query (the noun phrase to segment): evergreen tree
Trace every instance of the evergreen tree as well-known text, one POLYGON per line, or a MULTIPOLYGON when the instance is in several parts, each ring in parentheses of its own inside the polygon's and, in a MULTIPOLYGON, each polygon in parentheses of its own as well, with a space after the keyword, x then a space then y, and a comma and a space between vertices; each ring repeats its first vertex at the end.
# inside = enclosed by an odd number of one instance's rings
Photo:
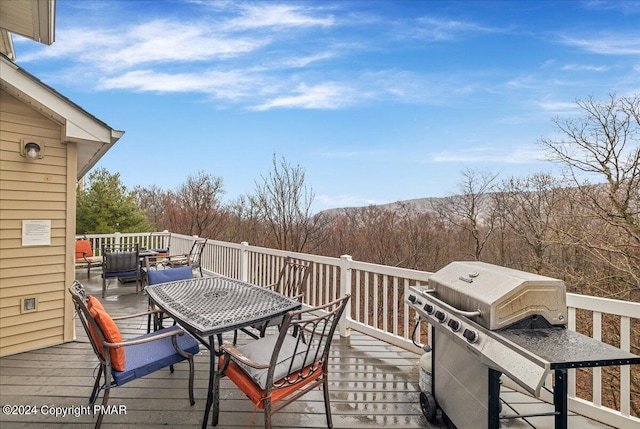
POLYGON ((119 173, 111 174, 104 168, 99 168, 88 175, 88 185, 86 189, 77 189, 76 233, 81 234, 86 233, 101 234, 119 232, 141 232, 150 231, 152 227, 147 220, 145 214, 137 205, 134 192, 129 192, 121 182, 119 173))

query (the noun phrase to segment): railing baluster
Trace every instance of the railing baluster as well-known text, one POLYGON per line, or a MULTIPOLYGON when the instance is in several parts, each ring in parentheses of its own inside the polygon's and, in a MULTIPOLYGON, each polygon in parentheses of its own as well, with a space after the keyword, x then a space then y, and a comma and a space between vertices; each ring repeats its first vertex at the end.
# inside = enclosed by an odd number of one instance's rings
MULTIPOLYGON (((631 398, 630 394, 631 388, 631 369, 630 365, 625 365, 621 367, 620 382, 620 411, 623 416, 630 416, 630 408, 631 398)), ((621 316, 620 325, 620 348, 626 351, 630 351, 631 325, 631 321, 629 317, 621 316)))
MULTIPOLYGON (((602 404, 602 371, 600 367, 593 367, 593 402, 595 406, 600 407, 602 404)), ((597 340, 601 340, 602 324, 602 312, 593 312, 593 338, 597 340)))

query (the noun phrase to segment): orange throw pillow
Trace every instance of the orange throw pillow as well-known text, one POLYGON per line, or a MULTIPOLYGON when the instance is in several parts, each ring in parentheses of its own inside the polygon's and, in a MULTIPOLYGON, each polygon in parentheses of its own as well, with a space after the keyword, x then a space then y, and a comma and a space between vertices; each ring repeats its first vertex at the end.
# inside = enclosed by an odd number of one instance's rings
MULTIPOLYGON (((119 343, 123 342, 121 334, 117 326, 113 320, 104 309, 96 298, 89 309, 89 310, 102 332, 106 341, 110 343, 119 343)), ((118 347, 116 348, 109 348, 110 358, 112 368, 117 371, 124 371, 125 363, 125 352, 123 347, 118 347)), ((88 299, 91 300, 92 296, 88 299)), ((102 347, 101 343, 99 348, 102 347)))
MULTIPOLYGON (((95 321, 96 315, 96 310, 106 311, 101 303, 98 299, 91 295, 89 295, 87 301, 87 308, 89 312, 95 321)), ((90 334, 100 354, 103 355, 103 347, 100 338, 94 329, 93 324, 87 321, 87 325, 89 329, 90 334)))
POLYGON ((91 244, 89 240, 77 240, 75 244, 75 258, 78 259, 83 258, 83 256, 91 257, 93 256, 91 244))

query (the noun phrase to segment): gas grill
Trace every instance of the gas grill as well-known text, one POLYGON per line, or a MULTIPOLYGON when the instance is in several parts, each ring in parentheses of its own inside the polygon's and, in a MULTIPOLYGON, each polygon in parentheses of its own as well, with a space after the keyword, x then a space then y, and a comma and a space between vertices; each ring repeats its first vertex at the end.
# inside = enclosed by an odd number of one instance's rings
POLYGON ((443 418, 449 427, 458 429, 479 428, 497 429, 500 425, 500 378, 503 374, 533 396, 539 397, 541 388, 547 376, 553 371, 555 378, 553 397, 556 429, 567 429, 567 370, 571 368, 614 365, 640 364, 640 357, 567 329, 567 307, 564 281, 480 262, 453 262, 430 276, 427 286, 411 286, 406 302, 417 312, 419 317, 431 324, 432 372, 431 390, 422 401, 423 409, 428 420, 435 419, 436 407, 442 410, 443 418))

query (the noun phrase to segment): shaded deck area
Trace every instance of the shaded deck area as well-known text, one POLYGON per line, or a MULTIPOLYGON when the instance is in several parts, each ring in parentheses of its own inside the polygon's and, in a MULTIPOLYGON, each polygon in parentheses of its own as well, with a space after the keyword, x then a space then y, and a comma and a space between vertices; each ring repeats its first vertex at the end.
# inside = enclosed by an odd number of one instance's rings
MULTIPOLYGON (((425 421, 419 403, 419 371, 417 355, 354 331, 350 338, 335 338, 332 346, 330 384, 334 428, 446 428, 440 417, 435 425, 425 421)), ((94 422, 93 416, 84 413, 98 364, 82 328, 78 324, 76 341, 62 345, 6 357, 0 359, 0 401, 2 405, 38 406, 38 413, 29 415, 0 415, 0 426, 4 429, 40 426, 50 428, 75 427, 91 427, 94 422), (42 410, 54 412, 56 407, 67 416, 45 414, 42 410)), ((195 359, 196 378, 195 387, 196 405, 189 406, 187 387, 188 368, 185 362, 177 365, 173 374, 167 369, 112 390, 109 404, 116 406, 120 413, 105 416, 103 427, 131 428, 176 427, 201 427, 208 379, 208 352, 204 349, 195 359)), ((225 379, 221 381, 221 411, 219 428, 263 427, 263 417, 232 383, 225 379)), ((273 417, 274 428, 326 428, 322 394, 319 390, 310 393, 282 410, 273 417)), ((114 316, 129 314, 146 310, 147 296, 135 294, 133 283, 124 285, 111 281, 104 303, 106 309, 114 316)), ((512 391, 504 390, 501 397, 510 404, 502 406, 504 414, 513 414, 510 407, 526 413, 550 411, 551 406, 512 391)), ((502 428, 553 428, 552 417, 529 418, 530 424, 520 419, 502 421, 502 428)), ((146 332, 146 318, 118 323, 124 337, 129 338, 146 332)), ((76 274, 92 294, 100 296, 101 284, 99 272, 95 270, 89 282, 83 269, 76 274)), ((569 428, 609 428, 604 425, 570 414, 569 428)))

